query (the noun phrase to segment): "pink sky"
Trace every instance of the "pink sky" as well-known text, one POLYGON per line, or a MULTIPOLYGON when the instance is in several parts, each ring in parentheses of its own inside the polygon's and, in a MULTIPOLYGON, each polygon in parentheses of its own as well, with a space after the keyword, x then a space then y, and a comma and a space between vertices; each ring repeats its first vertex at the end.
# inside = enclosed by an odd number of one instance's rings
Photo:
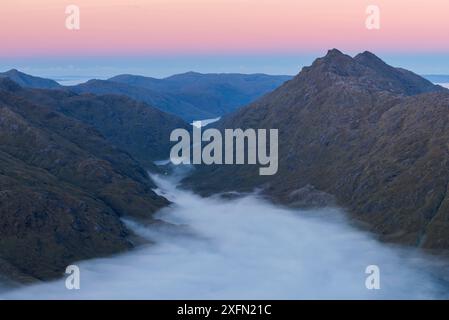
POLYGON ((281 53, 309 52, 334 47, 351 51, 360 51, 364 50, 402 52, 449 52, 449 0, 314 0, 310 1, 294 0, 70 0, 1 0, 0 21, 1 56, 72 55, 210 54, 281 53), (70 4, 79 5, 81 12, 81 31, 70 31, 65 28, 65 7, 70 4), (381 29, 374 31, 365 28, 366 8, 370 4, 379 5, 381 12, 381 29))

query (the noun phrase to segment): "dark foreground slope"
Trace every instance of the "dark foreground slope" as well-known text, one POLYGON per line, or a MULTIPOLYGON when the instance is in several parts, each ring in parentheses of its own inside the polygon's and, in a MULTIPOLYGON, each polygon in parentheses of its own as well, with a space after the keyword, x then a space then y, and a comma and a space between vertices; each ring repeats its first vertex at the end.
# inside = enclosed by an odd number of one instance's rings
POLYGON ((220 166, 200 167, 195 175, 184 182, 203 193, 236 190, 251 190, 255 187, 263 187, 265 192, 276 201, 296 206, 314 206, 330 204, 334 198, 336 203, 345 207, 359 220, 367 222, 371 229, 381 235, 384 239, 431 249, 449 249, 449 197, 447 192, 449 179, 449 92, 408 71, 391 67, 369 52, 364 53, 352 58, 334 49, 324 57, 316 60, 312 66, 304 68, 299 75, 267 96, 227 117, 218 123, 218 128, 279 128, 279 172, 273 176, 258 176, 258 166, 220 166))
MULTIPOLYGON (((27 91, 8 79, 0 79, 0 272, 21 281, 29 279, 46 279, 62 275, 66 266, 73 261, 115 253, 133 246, 128 237, 128 232, 119 217, 126 215, 142 218, 151 218, 151 214, 169 203, 166 199, 155 194, 152 190, 154 184, 148 177, 144 168, 126 152, 122 151, 110 142, 93 127, 73 117, 67 116, 52 106, 35 103, 43 97, 33 97, 32 91, 27 91)), ((100 103, 83 96, 77 107, 100 103)), ((105 97, 111 104, 112 97, 105 97)), ((60 91, 53 91, 54 96, 60 91)), ((51 93, 45 91, 44 96, 51 93)))

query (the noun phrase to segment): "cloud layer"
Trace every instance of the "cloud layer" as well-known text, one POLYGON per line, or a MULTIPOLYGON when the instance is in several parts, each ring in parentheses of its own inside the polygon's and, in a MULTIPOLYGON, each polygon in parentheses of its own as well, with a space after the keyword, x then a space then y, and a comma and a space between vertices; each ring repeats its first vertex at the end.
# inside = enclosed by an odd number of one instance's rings
POLYGON ((338 209, 328 209, 304 211, 290 210, 272 205, 255 196, 249 196, 237 199, 202 198, 189 192, 176 189, 176 181, 169 178, 154 177, 162 193, 175 203, 172 207, 162 210, 159 214, 160 218, 175 225, 162 224, 158 227, 147 227, 131 221, 126 222, 140 235, 156 243, 144 246, 130 253, 110 258, 87 261, 79 264, 81 271, 81 289, 69 291, 65 288, 64 280, 28 287, 3 294, 0 298, 29 299, 233 299, 388 299, 442 298, 445 290, 428 272, 430 260, 380 244, 369 236, 348 226, 338 209), (366 277, 365 270, 368 265, 378 265, 381 273, 381 290, 368 290, 365 286, 366 277))

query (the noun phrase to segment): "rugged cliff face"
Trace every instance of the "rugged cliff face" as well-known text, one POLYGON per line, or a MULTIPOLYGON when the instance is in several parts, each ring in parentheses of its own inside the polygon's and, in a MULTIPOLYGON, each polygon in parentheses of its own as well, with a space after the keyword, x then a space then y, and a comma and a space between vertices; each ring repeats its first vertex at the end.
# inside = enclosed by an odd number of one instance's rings
MULTIPOLYGON (((109 134, 109 126, 128 119, 122 113, 135 117, 137 113, 142 115, 142 130, 163 135, 158 127, 152 125, 185 124, 177 118, 173 120, 138 104, 118 97, 75 96, 59 91, 42 91, 25 90, 9 79, 0 79, 0 272, 4 271, 22 281, 28 279, 47 279, 61 275, 70 262, 115 253, 133 246, 128 237, 129 233, 119 218, 126 215, 151 220, 152 213, 169 203, 166 199, 155 194, 152 190, 154 184, 148 177, 145 168, 129 154, 112 142, 124 145, 127 138, 132 139, 132 133, 111 132, 108 139, 98 131, 109 134), (123 111, 126 107, 130 109, 127 113, 123 111)), ((155 156, 169 147, 162 150, 147 150, 148 155, 155 156)), ((149 142, 145 147, 152 148, 153 144, 149 142)))
POLYGON ((449 179, 448 151, 449 127, 449 91, 430 82, 408 71, 391 67, 369 52, 362 53, 353 58, 333 49, 325 57, 318 59, 309 67, 304 68, 299 75, 270 94, 223 119, 217 124, 217 128, 279 128, 279 171, 275 176, 258 176, 258 167, 245 165, 201 167, 184 183, 203 193, 234 190, 247 191, 261 186, 267 195, 283 203, 307 206, 307 199, 314 199, 313 205, 331 203, 335 199, 336 203, 348 209, 356 219, 367 222, 371 229, 378 233, 385 239, 415 246, 434 249, 449 249, 449 222, 447 190, 449 179))

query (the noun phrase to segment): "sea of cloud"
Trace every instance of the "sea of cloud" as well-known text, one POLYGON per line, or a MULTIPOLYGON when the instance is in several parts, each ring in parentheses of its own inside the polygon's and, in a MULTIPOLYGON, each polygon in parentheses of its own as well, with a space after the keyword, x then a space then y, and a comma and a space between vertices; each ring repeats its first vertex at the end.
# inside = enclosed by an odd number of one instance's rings
POLYGON ((159 212, 158 217, 167 223, 146 226, 130 220, 125 221, 135 233, 153 242, 127 253, 113 257, 80 262, 80 290, 68 290, 65 286, 65 279, 21 288, 1 293, 0 298, 7 299, 392 299, 447 298, 448 289, 430 271, 430 258, 379 243, 369 235, 348 225, 340 209, 294 210, 273 205, 254 194, 238 198, 202 197, 176 187, 180 178, 163 176, 152 176, 158 186, 158 192, 171 200, 173 205, 159 212), (368 265, 377 265, 380 270, 380 290, 366 289, 365 282, 368 275, 365 271, 368 265))

